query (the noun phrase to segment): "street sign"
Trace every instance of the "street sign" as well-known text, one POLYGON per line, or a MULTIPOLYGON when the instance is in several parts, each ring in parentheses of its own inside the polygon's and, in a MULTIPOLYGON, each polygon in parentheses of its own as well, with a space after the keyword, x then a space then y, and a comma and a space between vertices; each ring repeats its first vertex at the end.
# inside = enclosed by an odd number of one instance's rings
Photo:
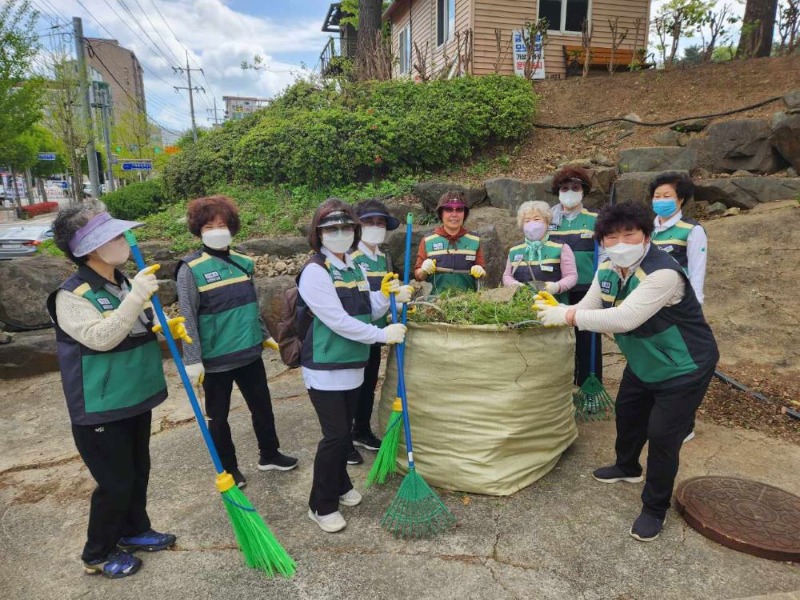
POLYGON ((121 166, 123 171, 150 171, 153 167, 151 162, 147 161, 122 161, 121 166))
POLYGON ((69 187, 69 183, 66 181, 62 181, 58 182, 59 185, 62 189, 67 190, 69 187))
POLYGON ((56 153, 38 153, 38 160, 43 161, 55 161, 56 159, 56 153))
POLYGON ((180 148, 176 146, 166 146, 164 151, 168 154, 175 154, 179 152, 180 148))

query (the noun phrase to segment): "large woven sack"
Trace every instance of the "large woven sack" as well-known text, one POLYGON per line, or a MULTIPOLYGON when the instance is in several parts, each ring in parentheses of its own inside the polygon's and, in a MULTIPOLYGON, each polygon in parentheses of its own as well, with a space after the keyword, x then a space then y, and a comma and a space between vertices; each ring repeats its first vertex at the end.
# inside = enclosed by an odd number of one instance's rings
MULTIPOLYGON (((571 327, 535 328, 516 330, 491 326, 458 326, 443 324, 410 324, 406 339, 406 383, 415 459, 417 470, 430 484, 447 489, 498 496, 510 495, 531 484, 549 472, 577 436, 572 399, 575 338, 571 327)), ((396 360, 392 349, 386 372, 379 410, 380 432, 385 430, 396 394, 397 380, 396 360)), ((397 454, 401 467, 406 468, 404 439, 397 454)))

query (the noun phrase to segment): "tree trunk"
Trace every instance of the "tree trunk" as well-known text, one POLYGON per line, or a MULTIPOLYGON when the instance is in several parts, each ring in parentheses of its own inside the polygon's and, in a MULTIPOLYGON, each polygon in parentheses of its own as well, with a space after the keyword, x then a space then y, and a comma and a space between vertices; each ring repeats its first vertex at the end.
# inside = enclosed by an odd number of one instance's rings
POLYGON ((380 55, 380 51, 382 19, 382 0, 358 0, 359 7, 356 54, 355 66, 358 79, 365 80, 381 78, 379 74, 375 72, 375 57, 380 55))
POLYGON ((39 191, 40 196, 43 202, 48 202, 48 196, 47 198, 46 188, 44 184, 44 178, 37 178, 36 182, 37 188, 39 191))
POLYGON ((741 58, 764 57, 770 56, 772 47, 774 29, 778 4, 778 0, 747 0, 744 16, 742 22, 742 31, 736 55, 741 58))
POLYGON ((35 204, 33 182, 30 168, 26 168, 25 173, 26 193, 29 205, 35 204))
POLYGON ((11 171, 12 181, 14 192, 15 200, 18 208, 21 209, 22 205, 21 200, 21 196, 18 188, 18 184, 16 171, 12 166, 11 171))

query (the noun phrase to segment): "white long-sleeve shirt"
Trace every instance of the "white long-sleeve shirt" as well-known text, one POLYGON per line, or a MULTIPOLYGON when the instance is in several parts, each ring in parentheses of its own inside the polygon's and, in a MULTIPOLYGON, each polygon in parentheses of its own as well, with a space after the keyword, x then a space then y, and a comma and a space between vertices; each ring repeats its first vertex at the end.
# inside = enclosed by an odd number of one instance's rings
MULTIPOLYGON (((707 235, 703 227, 696 225, 691 229, 687 241, 688 277, 699 302, 703 305, 704 299, 704 284, 707 262, 707 246, 708 242, 707 235)), ((674 226, 682 217, 683 212, 679 211, 662 224, 657 216, 654 222, 656 234, 674 226)))
MULTIPOLYGON (((653 271, 631 292, 619 306, 610 308, 602 308, 602 295, 597 273, 586 295, 576 306, 575 323, 579 329, 593 331, 600 333, 622 333, 631 331, 642 325, 664 307, 679 304, 685 295, 685 283, 681 273, 668 269, 653 271)), ((641 261, 628 269, 628 276, 623 278, 620 269, 613 267, 622 280, 621 286, 635 273, 641 261)))
MULTIPOLYGON (((324 267, 312 263, 303 270, 298 287, 298 292, 313 314, 335 333, 347 339, 369 345, 386 342, 386 334, 383 329, 361 321, 349 315, 344 309, 338 296, 329 272, 324 267)), ((363 382, 364 368, 320 370, 301 367, 306 388, 327 391, 343 391, 358 388, 363 382)), ((380 292, 370 292, 373 321, 383 316, 389 308, 389 300, 380 292)), ((340 260, 326 249, 321 251, 337 269, 359 269, 348 255, 345 255, 345 262, 340 260)), ((363 278, 366 282, 366 272, 362 269, 363 278)))

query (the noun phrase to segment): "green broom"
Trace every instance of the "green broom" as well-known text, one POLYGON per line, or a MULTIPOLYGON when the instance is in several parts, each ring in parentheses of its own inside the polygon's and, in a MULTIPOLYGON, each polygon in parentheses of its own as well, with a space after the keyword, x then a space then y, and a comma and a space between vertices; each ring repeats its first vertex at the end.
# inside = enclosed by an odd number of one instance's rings
MULTIPOLYGON (((270 576, 277 572, 286 577, 292 576, 297 568, 294 561, 276 539, 267 525, 240 489, 236 486, 232 475, 224 471, 217 451, 210 434, 175 341, 172 336, 159 298, 153 295, 151 301, 191 405, 197 422, 217 473, 216 486, 221 495, 238 544, 243 554, 248 567, 261 569, 270 576)), ((142 254, 132 231, 126 231, 125 237, 130 246, 138 268, 143 270, 146 266, 142 254)))
MULTIPOLYGON (((404 377, 404 342, 396 348, 398 379, 408 462, 408 470, 394 499, 388 508, 380 524, 397 537, 428 537, 448 529, 455 524, 455 517, 420 475, 416 471, 413 455, 413 450, 404 377)), ((395 299, 393 294, 390 298, 393 320, 397 323, 397 312, 395 299)))
MULTIPOLYGON (((614 402, 596 375, 595 370, 597 338, 598 333, 592 332, 591 336, 590 359, 590 373, 573 397, 573 402, 576 409, 576 418, 581 421, 600 420, 611 419, 614 415, 614 402)), ((595 242, 594 259, 594 269, 597 270, 599 248, 595 242)))
MULTIPOLYGON (((367 477, 365 487, 369 487, 374 483, 384 484, 389 477, 397 473, 397 455, 400 437, 400 425, 402 418, 402 406, 401 397, 405 391, 400 389, 400 381, 398 379, 397 396, 393 404, 393 411, 388 422, 386 431, 377 455, 367 477)), ((410 278, 410 262, 412 241, 413 219, 413 213, 407 213, 406 222, 405 252, 404 263, 404 285, 408 285, 410 278)), ((404 326, 407 322, 407 305, 403 304, 401 321, 404 326)), ((398 348, 398 352, 404 352, 404 344, 402 349, 398 348)), ((397 322, 395 313, 393 315, 394 322, 397 322)))

